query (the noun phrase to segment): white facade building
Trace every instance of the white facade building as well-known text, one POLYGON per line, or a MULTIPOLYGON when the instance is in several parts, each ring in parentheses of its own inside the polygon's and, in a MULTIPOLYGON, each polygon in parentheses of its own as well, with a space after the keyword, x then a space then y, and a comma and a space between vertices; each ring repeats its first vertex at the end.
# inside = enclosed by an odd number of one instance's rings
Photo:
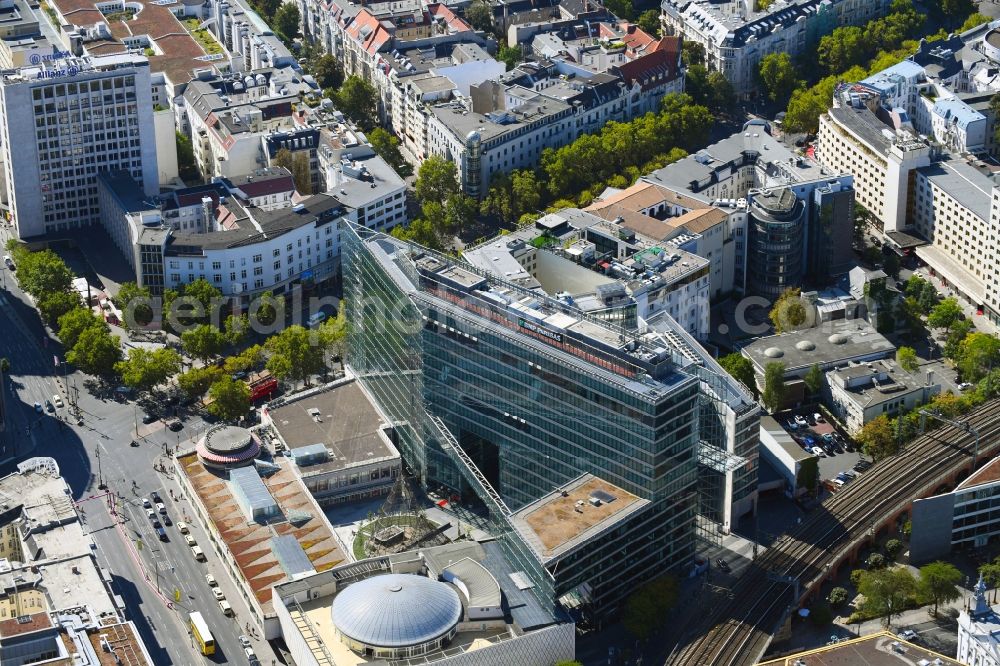
POLYGON ((958 645, 956 657, 958 661, 969 666, 1000 666, 1000 617, 987 601, 987 588, 981 576, 974 590, 975 594, 972 607, 962 610, 958 619, 958 645))
POLYGON ((118 55, 89 58, 68 58, 1 73, 0 87, 3 169, 12 220, 18 237, 25 238, 98 223, 97 176, 100 171, 125 169, 137 180, 145 192, 157 193, 159 180, 148 60, 143 56, 118 55))
POLYGON ((926 403, 941 391, 941 385, 933 383, 932 373, 926 373, 919 370, 912 374, 901 368, 894 360, 884 359, 867 363, 852 365, 827 372, 825 389, 829 391, 828 405, 832 411, 846 426, 850 433, 856 433, 867 423, 883 415, 892 418, 926 403))

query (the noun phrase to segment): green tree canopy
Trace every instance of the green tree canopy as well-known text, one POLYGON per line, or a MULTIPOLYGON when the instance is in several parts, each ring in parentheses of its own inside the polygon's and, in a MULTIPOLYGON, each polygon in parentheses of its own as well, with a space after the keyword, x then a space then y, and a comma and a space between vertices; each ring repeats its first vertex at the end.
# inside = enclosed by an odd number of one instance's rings
POLYGON ((323 347, 320 343, 319 337, 301 326, 293 325, 268 339, 264 347, 271 355, 266 364, 267 369, 278 379, 300 380, 307 384, 310 376, 322 372, 325 368, 323 347))
POLYGON ((174 350, 167 348, 151 350, 139 347, 130 349, 126 359, 118 362, 115 366, 116 371, 122 376, 122 380, 125 385, 139 391, 151 391, 154 387, 163 383, 180 370, 181 362, 179 354, 174 350))
POLYGON ((896 356, 896 360, 900 367, 910 373, 915 372, 919 366, 918 358, 915 351, 912 347, 902 346, 897 349, 896 356))
POLYGON ((796 287, 786 289, 775 302, 769 314, 769 318, 774 326, 776 332, 780 333, 793 330, 806 322, 807 314, 805 307, 800 297, 800 289, 796 287))
POLYGON ((297 6, 292 3, 284 3, 275 11, 271 23, 277 33, 286 43, 290 43, 299 35, 300 13, 297 6))
POLYGON ((66 354, 66 360, 85 373, 101 377, 110 377, 115 371, 115 367, 122 357, 122 353, 120 340, 109 332, 106 326, 92 326, 81 331, 77 337, 76 343, 66 354))
POLYGON ((20 286, 37 300, 46 294, 70 291, 72 284, 73 274, 60 257, 50 250, 44 250, 35 252, 22 252, 18 264, 17 276, 20 286))
POLYGON ((452 195, 461 192, 455 163, 439 155, 430 155, 420 166, 414 186, 415 193, 418 203, 423 204, 432 202, 443 203, 452 195))
POLYGON ((976 382, 987 374, 995 365, 1000 366, 1000 340, 990 334, 975 332, 966 336, 959 346, 957 365, 965 381, 976 382))
POLYGON ((247 414, 251 404, 249 387, 245 382, 233 379, 229 376, 224 375, 209 387, 209 396, 213 399, 207 408, 210 414, 218 418, 231 421, 247 414))
POLYGON ((50 326, 55 328, 59 319, 68 312, 81 307, 81 300, 79 294, 75 291, 61 291, 44 293, 36 298, 36 304, 43 320, 50 326))
POLYGON ((784 52, 766 54, 761 60, 759 70, 760 81, 767 96, 772 102, 781 102, 786 101, 798 84, 797 72, 794 64, 789 54, 784 52))
POLYGON ((958 586, 963 577, 962 572, 952 564, 941 561, 936 561, 919 568, 919 575, 918 592, 921 598, 934 603, 933 615, 937 615, 939 604, 954 601, 960 598, 961 594, 958 586))
POLYGON ((177 376, 177 381, 179 386, 189 398, 197 400, 202 397, 213 383, 219 380, 224 375, 223 370, 215 366, 207 366, 205 367, 195 367, 177 376))
POLYGON ((74 347, 83 331, 93 327, 97 327, 107 329, 107 325, 103 320, 84 307, 77 307, 62 315, 58 321, 58 337, 64 348, 68 350, 74 347))
POLYGON ((489 32, 493 30, 494 24, 494 18, 491 6, 483 0, 476 0, 467 7, 465 14, 465 18, 474 29, 481 31, 489 32))
POLYGON ((942 328, 947 332, 955 322, 962 318, 963 314, 962 309, 956 298, 945 298, 935 305, 931 310, 928 316, 927 323, 931 328, 942 328))
POLYGON ((332 54, 324 53, 314 60, 310 68, 312 74, 320 88, 324 90, 331 88, 339 88, 343 82, 344 78, 343 68, 339 62, 332 54))
POLYGON ((771 413, 777 412, 783 407, 786 393, 786 388, 784 376, 785 370, 785 365, 780 362, 770 362, 765 367, 765 371, 763 392, 761 398, 765 408, 771 413))
POLYGON ((892 568, 867 571, 861 576, 858 591, 865 597, 862 606, 863 610, 876 616, 885 618, 886 626, 891 626, 892 619, 908 608, 917 589, 917 582, 909 571, 904 568, 892 568))
POLYGON ((877 461, 895 454, 898 448, 897 435, 894 422, 885 415, 881 415, 864 425, 855 437, 856 441, 861 444, 863 452, 877 461))
POLYGON ((334 100, 337 108, 354 121, 361 127, 366 130, 375 126, 378 121, 378 99, 376 91, 372 84, 359 76, 351 75, 343 83, 334 100))
POLYGON ((405 159, 399 147, 400 143, 398 138, 382 127, 375 127, 366 134, 374 151, 380 156, 398 173, 407 175, 413 170, 405 159))
POLYGON ((627 631, 637 638, 643 640, 649 637, 663 625, 667 614, 676 604, 678 597, 678 582, 673 576, 666 575, 643 584, 626 600, 622 619, 623 624, 627 631))
POLYGON ((201 181, 201 176, 195 159, 191 140, 185 135, 179 131, 175 131, 175 144, 178 158, 179 176, 187 185, 192 185, 201 181))
POLYGON ((124 322, 128 327, 145 326, 153 320, 153 314, 151 294, 147 287, 140 287, 133 281, 122 283, 116 296, 112 299, 115 305, 123 312, 124 322))
POLYGON ((703 45, 692 40, 684 40, 682 44, 682 59, 685 64, 689 65, 705 65, 705 50, 703 45))
POLYGON ((208 324, 201 324, 193 328, 183 332, 180 337, 183 348, 186 354, 202 361, 205 365, 214 357, 220 354, 226 342, 226 336, 216 328, 208 324))
POLYGON ((967 319, 963 319, 954 323, 951 327, 945 342, 943 353, 945 357, 953 360, 957 360, 961 349, 961 344, 974 328, 972 321, 967 319))
POLYGON ((507 71, 512 70, 522 60, 523 56, 522 50, 517 46, 511 47, 504 43, 500 43, 497 52, 497 60, 505 63, 507 71))
POLYGON ((815 395, 819 393, 823 386, 825 376, 822 370, 818 364, 814 364, 809 369, 803 379, 807 389, 811 395, 815 395))
POLYGON ((250 324, 248 315, 244 314, 238 316, 230 314, 226 319, 224 323, 224 341, 232 347, 236 347, 246 340, 250 331, 250 324))
POLYGON ((283 317, 284 309, 284 300, 274 296, 270 290, 264 292, 252 302, 249 314, 250 319, 263 326, 269 326, 275 322, 278 315, 279 307, 283 317))
POLYGON ((817 48, 817 54, 820 65, 829 73, 837 73, 842 72, 854 66, 863 64, 867 60, 868 50, 868 41, 862 28, 858 26, 843 26, 835 29, 831 34, 822 37, 817 48))
POLYGON ((226 359, 224 366, 227 373, 247 372, 260 369, 264 365, 266 358, 263 347, 259 345, 252 345, 239 354, 226 359))
POLYGON ((724 370, 744 385, 749 392, 756 398, 758 395, 758 389, 756 383, 756 378, 752 362, 740 353, 732 353, 719 358, 719 363, 724 370))
POLYGON ((657 37, 660 33, 661 29, 660 16, 660 12, 654 9, 650 9, 643 12, 639 17, 636 24, 645 32, 653 37, 657 37))

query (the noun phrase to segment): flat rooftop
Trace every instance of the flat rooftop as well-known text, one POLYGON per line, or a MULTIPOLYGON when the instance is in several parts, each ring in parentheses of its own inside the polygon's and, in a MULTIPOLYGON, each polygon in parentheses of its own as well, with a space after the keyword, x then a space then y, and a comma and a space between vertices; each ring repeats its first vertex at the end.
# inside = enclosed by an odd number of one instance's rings
POLYGON ((585 474, 566 485, 515 512, 512 518, 521 533, 529 537, 527 541, 536 548, 540 557, 545 561, 558 557, 574 545, 611 527, 627 515, 646 506, 648 502, 609 482, 590 474, 585 474), (600 501, 596 506, 590 502, 595 499, 600 501))
POLYGON ((228 480, 205 468, 194 450, 177 456, 176 464, 207 511, 215 530, 222 538, 265 615, 273 614, 271 586, 291 579, 278 555, 278 548, 284 545, 276 542, 274 537, 293 536, 316 572, 325 571, 346 560, 323 514, 292 468, 294 463, 285 458, 277 458, 272 462, 279 469, 262 480, 279 507, 282 517, 264 524, 248 520, 233 494, 228 480))
POLYGON ((793 666, 802 663, 812 666, 898 666, 902 664, 941 664, 945 666, 962 666, 960 662, 900 639, 887 631, 863 637, 765 662, 760 662, 757 666, 793 666))
POLYGON ((895 346, 865 321, 860 319, 848 319, 823 323, 819 326, 760 338, 743 348, 742 353, 752 361, 760 373, 769 362, 779 362, 785 365, 786 373, 817 364, 823 367, 846 364, 852 360, 868 360, 887 357, 895 352, 895 346))
POLYGON ((268 411, 272 424, 287 447, 293 449, 316 444, 324 444, 330 457, 329 462, 301 467, 300 472, 304 477, 387 458, 399 458, 399 452, 381 436, 379 431, 385 425, 381 416, 355 380, 326 391, 294 400, 268 411))

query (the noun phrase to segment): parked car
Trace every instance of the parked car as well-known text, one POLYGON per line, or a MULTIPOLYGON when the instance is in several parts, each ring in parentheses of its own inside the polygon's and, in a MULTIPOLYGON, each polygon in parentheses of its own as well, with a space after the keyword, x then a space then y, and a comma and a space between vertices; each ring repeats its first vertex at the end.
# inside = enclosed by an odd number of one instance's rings
POLYGON ((807 427, 808 423, 804 416, 800 415, 796 415, 794 418, 796 424, 801 427, 807 427))
POLYGON ((196 545, 191 546, 192 553, 196 560, 202 562, 206 561, 206 558, 202 550, 196 545))
POLYGON ((176 418, 172 418, 165 422, 168 429, 175 432, 180 430, 184 427, 180 420, 176 418))
POLYGON ((153 519, 152 521, 152 525, 154 529, 162 529, 162 526, 158 519, 153 519))
POLYGON ((240 643, 241 647, 246 648, 251 647, 250 640, 244 635, 239 635, 238 639, 240 643))
POLYGON ((860 460, 854 465, 853 469, 858 472, 863 472, 869 469, 872 465, 872 463, 866 460, 860 460))
POLYGON ((813 446, 809 451, 814 455, 820 457, 826 457, 826 455, 822 448, 817 446, 813 446))
POLYGON ((219 587, 213 587, 212 590, 213 595, 217 601, 221 601, 221 600, 225 599, 225 595, 219 587))
POLYGON ((716 560, 716 564, 719 569, 724 572, 730 572, 731 568, 730 567, 725 559, 720 558, 716 560))
POLYGON ((186 543, 190 546, 194 546, 196 545, 196 541, 194 537, 189 534, 185 534, 185 539, 186 543))
POLYGON ((11 270, 16 270, 15 264, 11 256, 8 255, 4 255, 3 260, 5 265, 11 270))
POLYGON ((163 522, 165 526, 172 526, 172 521, 168 515, 164 515, 163 518, 163 522))
POLYGON ((219 606, 225 616, 233 616, 233 611, 228 601, 224 600, 219 600, 219 606))
POLYGON ((157 503, 156 506, 157 512, 164 515, 167 513, 167 509, 163 503, 157 503))
POLYGON ((824 420, 821 414, 817 412, 813 414, 813 419, 815 423, 822 423, 825 421, 824 420))
POLYGON ((205 577, 207 582, 210 587, 216 587, 218 584, 215 578, 212 574, 208 573, 205 577))
POLYGON ((149 498, 142 498, 142 503, 143 507, 147 509, 152 509, 152 504, 149 498))
POLYGON ((814 447, 817 443, 817 440, 812 436, 808 435, 804 437, 805 444, 810 447, 814 447))
POLYGON ((970 389, 974 385, 968 382, 963 382, 959 384, 958 385, 959 390, 964 391, 970 389))
POLYGON ((53 396, 52 401, 56 408, 60 408, 64 407, 64 403, 61 397, 57 394, 53 396))
POLYGON ((43 413, 43 408, 40 402, 35 402, 33 406, 35 412, 41 414, 39 413, 43 413))
POLYGON ((848 470, 842 473, 848 478, 853 479, 857 477, 857 472, 856 472, 852 469, 853 470, 848 470))
POLYGON ((787 423, 787 428, 792 431, 796 431, 799 427, 797 423, 793 420, 789 420, 787 423))
POLYGON ((189 529, 188 525, 184 522, 178 522, 177 525, 179 532, 183 534, 188 534, 189 530, 189 529))
POLYGON ((160 541, 167 542, 168 538, 167 534, 162 527, 156 528, 156 532, 160 541))
POLYGON ((907 629, 902 631, 898 634, 899 638, 908 641, 912 641, 918 637, 917 633, 911 629, 907 629))
POLYGON ((830 433, 824 433, 821 437, 824 441, 824 442, 832 444, 834 442, 834 438, 832 434, 830 433))
POLYGON ((152 423, 158 420, 158 418, 155 414, 145 413, 142 419, 142 423, 147 425, 152 423))
POLYGON ((156 519, 156 512, 151 509, 147 509, 147 518, 151 520, 152 521, 156 519))

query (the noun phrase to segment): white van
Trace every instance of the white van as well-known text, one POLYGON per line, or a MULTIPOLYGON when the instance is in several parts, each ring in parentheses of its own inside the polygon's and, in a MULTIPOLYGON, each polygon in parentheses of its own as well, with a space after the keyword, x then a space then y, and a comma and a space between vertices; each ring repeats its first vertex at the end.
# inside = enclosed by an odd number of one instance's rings
POLYGON ((327 318, 327 314, 321 311, 315 313, 310 316, 307 323, 309 328, 314 328, 318 326, 324 322, 327 318))
POLYGON ((228 601, 224 600, 219 600, 219 606, 225 616, 233 616, 233 611, 228 601))
POLYGON ((202 562, 206 561, 206 557, 202 549, 198 546, 191 546, 191 550, 196 560, 202 562))

